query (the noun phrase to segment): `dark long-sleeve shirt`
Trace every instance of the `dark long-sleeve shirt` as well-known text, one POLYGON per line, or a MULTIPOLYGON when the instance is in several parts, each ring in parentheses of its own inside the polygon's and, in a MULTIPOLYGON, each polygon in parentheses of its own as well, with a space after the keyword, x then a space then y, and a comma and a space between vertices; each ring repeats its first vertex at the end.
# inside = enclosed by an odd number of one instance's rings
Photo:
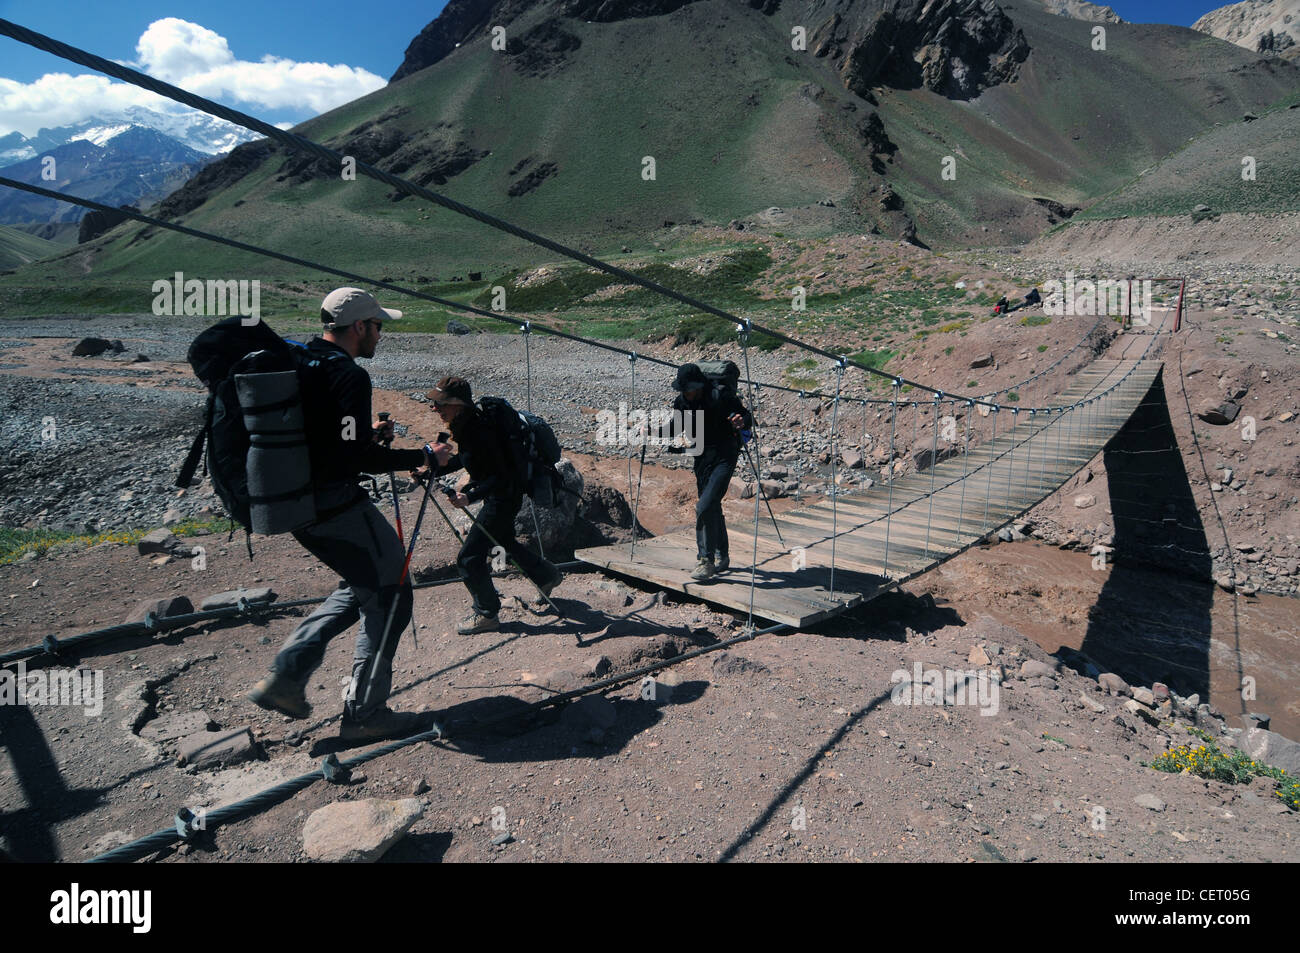
POLYGON ((523 475, 517 471, 513 462, 505 453, 502 436, 487 416, 476 407, 468 407, 448 426, 459 450, 449 461, 447 465, 438 469, 438 476, 465 469, 472 479, 463 492, 472 504, 490 496, 508 499, 522 494, 523 475))
POLYGON ((702 434, 692 432, 694 417, 686 424, 685 436, 703 441, 702 452, 694 458, 696 467, 707 465, 719 459, 736 460, 742 447, 740 435, 730 422, 730 417, 737 414, 741 415, 743 428, 752 428, 754 418, 736 395, 723 390, 715 399, 713 390, 706 388, 701 399, 693 404, 688 402, 683 394, 678 394, 671 407, 677 413, 660 432, 661 437, 670 438, 682 432, 683 415, 703 410, 702 434))
POLYGON ((371 426, 372 394, 370 376, 338 345, 317 336, 307 346, 308 353, 320 362, 317 368, 301 376, 301 388, 312 469, 313 485, 318 489, 337 489, 340 484, 355 484, 359 474, 416 469, 425 463, 423 450, 387 448, 375 441, 371 426))

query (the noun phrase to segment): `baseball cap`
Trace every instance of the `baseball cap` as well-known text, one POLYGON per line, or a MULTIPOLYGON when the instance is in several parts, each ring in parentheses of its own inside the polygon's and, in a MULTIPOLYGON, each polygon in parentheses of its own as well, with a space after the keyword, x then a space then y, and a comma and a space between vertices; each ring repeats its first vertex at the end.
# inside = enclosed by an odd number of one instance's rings
POLYGON ((435 387, 426 393, 426 397, 434 403, 472 405, 472 392, 469 382, 459 377, 450 376, 442 378, 435 387))
POLYGON ((362 320, 373 319, 382 321, 399 319, 402 315, 401 311, 382 308, 375 297, 367 291, 350 287, 343 287, 330 292, 324 299, 321 306, 321 321, 329 328, 342 328, 362 320))

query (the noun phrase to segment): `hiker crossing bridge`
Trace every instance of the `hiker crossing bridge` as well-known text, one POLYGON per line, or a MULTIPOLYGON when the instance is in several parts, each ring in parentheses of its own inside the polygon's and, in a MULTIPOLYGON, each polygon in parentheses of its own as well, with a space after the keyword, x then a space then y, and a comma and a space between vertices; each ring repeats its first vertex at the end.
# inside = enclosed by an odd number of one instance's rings
POLYGON ((595 566, 772 621, 802 627, 843 612, 958 555, 1050 496, 1095 456, 1129 419, 1161 372, 1161 361, 1095 360, 1078 372, 1048 411, 1012 413, 1004 406, 997 414, 1030 418, 977 447, 964 442, 959 452, 926 469, 877 484, 859 495, 834 494, 830 500, 768 518, 757 513, 753 522, 728 521, 732 573, 699 582, 692 580, 696 545, 693 530, 668 534, 635 543, 578 550, 575 557, 595 566))

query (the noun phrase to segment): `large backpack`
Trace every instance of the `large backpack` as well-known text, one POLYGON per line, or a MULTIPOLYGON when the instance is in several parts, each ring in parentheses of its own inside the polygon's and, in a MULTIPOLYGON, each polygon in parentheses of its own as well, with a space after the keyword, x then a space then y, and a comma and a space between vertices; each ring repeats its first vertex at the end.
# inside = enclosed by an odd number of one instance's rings
POLYGON ((229 517, 249 531, 265 535, 288 532, 314 522, 316 517, 300 389, 300 374, 320 364, 300 344, 284 340, 260 320, 250 325, 236 315, 199 333, 186 355, 197 376, 209 389, 204 425, 195 438, 175 482, 178 487, 190 487, 206 444, 205 470, 229 517))
POLYGON ((713 397, 715 401, 719 399, 725 394, 732 396, 737 396, 740 373, 739 369, 735 362, 730 360, 698 361, 696 365, 709 381, 713 389, 713 397))
POLYGON ((556 505, 556 493, 565 489, 556 468, 561 456, 561 448, 552 428, 539 416, 514 408, 505 398, 488 396, 478 399, 479 408, 488 418, 501 438, 503 451, 507 461, 521 477, 524 491, 537 505, 550 507, 556 505))

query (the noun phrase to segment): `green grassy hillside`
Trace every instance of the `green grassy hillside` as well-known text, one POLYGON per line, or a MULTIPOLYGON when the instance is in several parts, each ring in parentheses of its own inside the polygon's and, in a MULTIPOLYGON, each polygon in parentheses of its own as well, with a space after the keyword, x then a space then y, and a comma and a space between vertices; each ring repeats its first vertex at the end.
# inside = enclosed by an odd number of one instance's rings
MULTIPOLYGON (((654 261, 689 246, 691 226, 758 218, 771 206, 785 210, 781 232, 804 240, 874 228, 895 235, 910 218, 922 241, 939 248, 1030 239, 1052 223, 1036 197, 1083 206, 1117 189, 1195 136, 1250 109, 1261 111, 1295 89, 1300 72, 1193 31, 1171 27, 1107 24, 1107 52, 1090 50, 1092 24, 1049 15, 1027 0, 1003 4, 1033 48, 1016 81, 992 87, 971 101, 951 100, 925 89, 876 90, 885 133, 899 150, 876 170, 859 128, 875 107, 848 91, 829 59, 791 51, 788 15, 768 16, 724 0, 703 0, 665 16, 600 23, 560 20, 582 45, 540 75, 529 74, 481 41, 469 42, 428 68, 300 126, 300 133, 347 151, 381 139, 392 146, 377 162, 456 199, 587 251, 654 261), (946 154, 957 159, 957 180, 942 181, 939 165, 946 154), (879 201, 886 186, 903 201, 901 210, 885 210, 879 201), (443 180, 447 162, 458 155, 463 167, 443 180), (656 160, 655 179, 642 176, 646 156, 656 160), (519 183, 550 168, 530 190, 519 183)), ((279 150, 180 217, 183 224, 468 300, 483 288, 452 280, 479 271, 485 280, 504 280, 554 255, 440 208, 403 197, 364 177, 345 182, 334 169, 311 169, 279 150)), ((187 277, 261 279, 268 313, 310 311, 332 279, 168 232, 127 224, 96 240, 0 280, 0 314, 77 310, 148 311, 153 281, 182 270, 187 277)), ((526 30, 551 14, 546 6, 531 10, 510 29, 526 30)), ((416 304, 416 315, 436 328, 446 313, 416 304)))
POLYGON ((64 251, 63 246, 0 224, 0 269, 10 269, 64 251))

